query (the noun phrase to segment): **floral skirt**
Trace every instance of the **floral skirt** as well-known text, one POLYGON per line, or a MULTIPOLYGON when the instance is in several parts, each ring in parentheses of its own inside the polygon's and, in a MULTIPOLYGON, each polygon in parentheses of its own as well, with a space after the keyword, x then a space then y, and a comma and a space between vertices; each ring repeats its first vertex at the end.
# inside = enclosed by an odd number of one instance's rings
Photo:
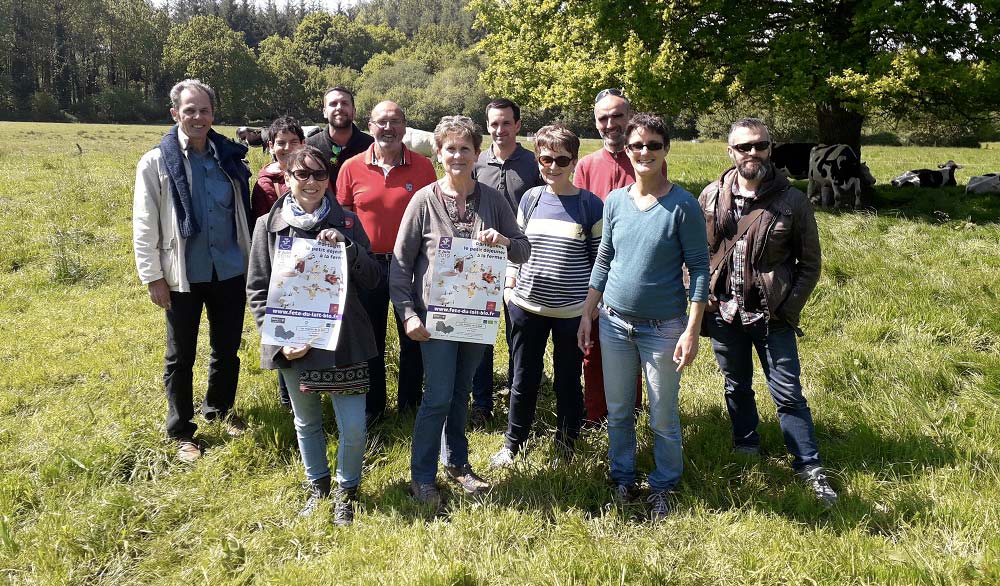
POLYGON ((300 372, 299 388, 302 393, 317 393, 326 392, 346 395, 363 394, 368 392, 370 384, 370 376, 367 362, 361 362, 346 366, 312 370, 304 370, 300 372))

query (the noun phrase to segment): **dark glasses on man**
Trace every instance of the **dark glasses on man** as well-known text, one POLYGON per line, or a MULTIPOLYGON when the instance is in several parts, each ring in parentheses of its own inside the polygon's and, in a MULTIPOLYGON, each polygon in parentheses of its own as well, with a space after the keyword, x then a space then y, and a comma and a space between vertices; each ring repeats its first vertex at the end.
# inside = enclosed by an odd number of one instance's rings
POLYGON ((574 160, 568 156, 563 156, 553 157, 546 155, 542 155, 537 158, 538 162, 545 166, 550 166, 554 163, 559 167, 566 167, 574 160))
POLYGON ((620 89, 614 88, 609 88, 600 91, 595 97, 594 101, 595 105, 608 95, 625 98, 624 92, 620 89))
POLYGON ((646 143, 637 142, 633 143, 628 143, 627 148, 633 152, 640 152, 644 147, 649 151, 659 151, 663 149, 665 145, 663 142, 652 142, 646 143))
POLYGON ((771 141, 762 141, 729 145, 736 150, 743 153, 748 153, 754 150, 761 152, 770 149, 771 141))
POLYGON ((316 181, 324 181, 328 179, 328 172, 325 170, 295 169, 291 173, 297 180, 306 181, 311 176, 316 181))

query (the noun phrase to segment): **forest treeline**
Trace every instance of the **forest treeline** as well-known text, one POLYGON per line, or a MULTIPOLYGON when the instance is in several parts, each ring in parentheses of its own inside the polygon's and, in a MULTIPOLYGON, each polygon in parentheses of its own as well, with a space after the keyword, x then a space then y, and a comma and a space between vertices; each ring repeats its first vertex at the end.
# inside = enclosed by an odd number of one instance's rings
POLYGON ((477 113, 488 100, 477 79, 483 66, 475 51, 474 17, 461 0, 372 0, 331 14, 313 0, 269 0, 262 8, 247 0, 173 0, 159 7, 145 0, 0 0, 5 16, 0 22, 0 118, 45 121, 147 122, 167 120, 168 92, 175 80, 197 76, 217 89, 219 118, 225 122, 265 121, 283 113, 318 120, 322 89, 341 83, 357 90, 359 113, 383 99, 395 99, 407 105, 407 113, 416 125, 427 127, 446 113, 477 113))
MULTIPOLYGON (((50 121, 111 122, 167 122, 168 92, 174 81, 191 76, 202 79, 217 89, 219 122, 232 123, 265 122, 286 113, 308 121, 319 121, 322 89, 336 84, 355 89, 360 119, 380 100, 392 99, 404 106, 412 126, 430 129, 442 115, 461 113, 483 122, 483 107, 493 92, 532 83, 538 63, 522 62, 526 56, 496 44, 502 38, 497 12, 478 22, 468 0, 367 0, 329 12, 316 0, 268 0, 262 6, 251 0, 169 0, 163 5, 144 0, 0 0, 0 119, 50 121), (524 81, 498 71, 517 70, 521 62, 524 81)), ((815 110, 786 100, 769 100, 747 92, 712 102, 711 106, 673 108, 663 104, 677 138, 719 138, 733 116, 751 113, 764 117, 782 140, 814 140, 818 133, 815 110)), ((974 145, 997 137, 996 125, 967 118, 952 120, 917 111, 904 118, 867 115, 865 125, 866 142, 974 145)), ((580 95, 533 101, 529 92, 520 97, 527 131, 556 119, 588 137, 594 134, 589 102, 580 95)))

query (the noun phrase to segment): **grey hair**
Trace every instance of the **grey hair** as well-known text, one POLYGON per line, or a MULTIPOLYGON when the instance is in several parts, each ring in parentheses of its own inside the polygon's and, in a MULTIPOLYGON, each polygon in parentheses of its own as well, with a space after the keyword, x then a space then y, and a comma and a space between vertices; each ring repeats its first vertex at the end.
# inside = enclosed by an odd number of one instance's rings
POLYGON ((472 119, 466 116, 459 115, 443 116, 434 130, 434 135, 435 149, 440 150, 443 146, 444 142, 449 138, 456 137, 467 139, 473 144, 475 150, 479 152, 481 145, 483 136, 482 131, 472 119))
POLYGON ((771 138, 771 134, 766 124, 761 119, 753 117, 744 117, 733 122, 730 128, 727 138, 733 134, 738 128, 744 128, 761 132, 766 134, 769 140, 771 138))
POLYGON ((211 87, 197 79, 185 79, 175 84, 170 90, 169 95, 172 107, 175 109, 179 107, 181 95, 184 90, 196 90, 204 92, 208 96, 214 111, 216 97, 215 92, 211 87))

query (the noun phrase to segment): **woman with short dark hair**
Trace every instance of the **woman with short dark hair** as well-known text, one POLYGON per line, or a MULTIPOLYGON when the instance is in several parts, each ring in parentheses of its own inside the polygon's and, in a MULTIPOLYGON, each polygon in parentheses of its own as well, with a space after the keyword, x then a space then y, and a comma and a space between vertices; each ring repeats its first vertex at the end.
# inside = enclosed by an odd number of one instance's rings
MULTIPOLYGON (((636 496, 636 434, 634 408, 639 362, 646 375, 650 422, 654 435, 654 468, 649 474, 651 518, 659 522, 669 513, 669 494, 680 480, 683 466, 678 397, 681 370, 696 358, 700 325, 708 295, 709 263, 705 221, 697 200, 689 192, 669 181, 663 172, 669 147, 669 136, 662 118, 655 115, 640 112, 631 118, 626 130, 626 148, 637 179, 632 185, 612 191, 605 201, 602 237, 583 314, 590 317, 600 311, 600 337, 608 415, 610 473, 618 498, 629 501, 636 496), (685 291, 682 267, 686 266, 690 274, 690 292, 685 291), (690 315, 685 317, 690 299, 690 315)), ((591 345, 591 320, 582 319, 577 337, 583 351, 591 345)))
POLYGON ((324 242, 345 244, 349 285, 345 302, 338 345, 335 350, 312 348, 309 344, 292 346, 261 345, 261 368, 278 369, 289 390, 297 439, 312 494, 300 514, 309 516, 332 491, 331 472, 327 461, 325 433, 323 429, 321 396, 328 393, 333 404, 339 433, 337 453, 334 523, 338 525, 352 524, 366 441, 365 406, 368 387, 367 360, 376 355, 375 340, 371 325, 359 299, 359 289, 372 288, 379 279, 380 267, 370 252, 368 238, 355 214, 344 210, 328 190, 329 165, 318 149, 306 147, 290 155, 284 175, 290 191, 275 203, 270 213, 258 219, 253 236, 247 280, 248 303, 260 329, 264 320, 276 243, 281 236, 316 239, 324 242))

